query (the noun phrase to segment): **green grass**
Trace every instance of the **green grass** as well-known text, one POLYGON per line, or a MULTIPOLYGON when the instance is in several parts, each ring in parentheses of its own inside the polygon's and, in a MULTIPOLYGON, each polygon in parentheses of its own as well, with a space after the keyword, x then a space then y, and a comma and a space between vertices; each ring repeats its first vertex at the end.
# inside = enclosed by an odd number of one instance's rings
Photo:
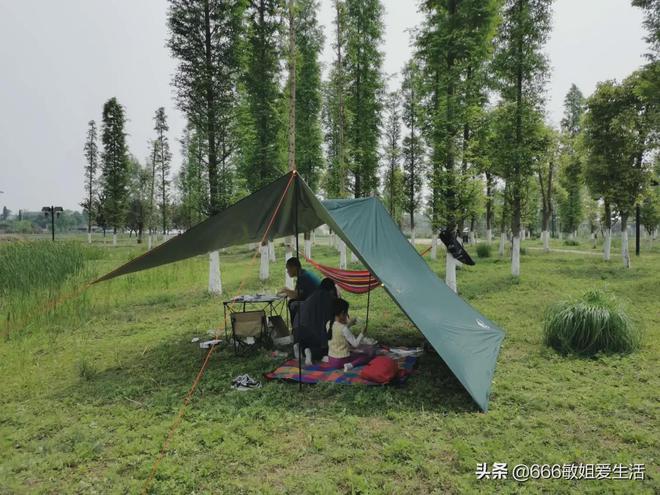
POLYGON ((476 249, 477 256, 480 258, 487 258, 491 257, 492 247, 490 243, 487 243, 484 242, 477 244, 476 249))
POLYGON ((575 354, 581 356, 592 356, 600 352, 607 353, 631 353, 639 348, 641 335, 615 297, 598 290, 590 290, 581 297, 575 300, 563 301, 552 307, 547 312, 544 327, 544 343, 563 354, 575 354))
MULTIPOLYGON (((213 355, 207 371, 156 475, 152 493, 394 493, 578 493, 656 493, 660 491, 658 413, 660 322, 658 307, 660 280, 660 251, 645 252, 625 271, 615 254, 609 264, 594 256, 531 250, 521 261, 521 281, 512 280, 508 259, 493 255, 457 272, 460 294, 507 332, 494 377, 489 413, 483 415, 439 358, 431 353, 422 356, 416 374, 401 388, 366 388, 327 385, 299 388, 290 384, 264 383, 264 388, 243 394, 230 389, 231 378, 244 372, 258 377, 278 364, 264 352, 242 359, 223 349, 213 355), (631 320, 646 333, 640 351, 629 355, 601 355, 589 360, 564 357, 543 345, 542 320, 544 309, 560 300, 578 296, 591 289, 604 289, 629 305, 631 320), (646 481, 529 481, 522 486, 512 481, 476 480, 475 469, 479 462, 536 463, 646 463, 646 481)), ((85 292, 81 310, 61 308, 24 330, 13 331, 0 346, 0 493, 138 493, 204 357, 190 340, 222 325, 222 300, 206 295, 208 260, 203 257, 98 284, 85 292)), ((244 292, 281 287, 283 250, 278 247, 278 263, 272 266, 273 281, 263 286, 258 280, 258 262, 243 248, 221 254, 225 297, 235 294, 242 281, 244 292)), ((379 341, 409 345, 421 344, 421 336, 383 292, 373 291, 369 327, 379 341)), ((89 275, 105 273, 145 249, 124 245, 104 248, 101 258, 86 261, 89 275)), ((338 254, 328 248, 315 248, 314 258, 325 264, 337 264, 338 254)), ((363 318, 367 297, 349 297, 354 314, 363 318)), ((441 257, 429 264, 442 278, 445 260, 441 257)))

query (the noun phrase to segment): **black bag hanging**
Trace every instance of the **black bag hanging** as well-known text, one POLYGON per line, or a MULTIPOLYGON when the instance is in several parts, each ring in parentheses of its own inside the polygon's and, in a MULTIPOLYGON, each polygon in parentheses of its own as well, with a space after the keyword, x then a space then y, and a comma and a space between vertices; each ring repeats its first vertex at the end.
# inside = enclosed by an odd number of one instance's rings
POLYGON ((475 265, 475 263, 464 248, 458 241, 454 232, 444 229, 440 231, 439 237, 446 247, 448 252, 457 260, 466 265, 475 265))

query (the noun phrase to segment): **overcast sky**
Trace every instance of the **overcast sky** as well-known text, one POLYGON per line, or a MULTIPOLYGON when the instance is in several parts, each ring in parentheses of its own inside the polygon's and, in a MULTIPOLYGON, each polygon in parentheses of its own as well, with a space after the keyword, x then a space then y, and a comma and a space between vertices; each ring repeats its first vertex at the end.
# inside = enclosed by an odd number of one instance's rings
MULTIPOLYGON (((153 114, 158 106, 165 106, 169 118, 175 170, 181 161, 178 139, 186 121, 175 106, 170 83, 176 64, 165 47, 167 2, 163 0, 0 0, 0 191, 0 206, 5 205, 16 213, 19 209, 36 210, 49 203, 76 210, 83 195, 83 146, 87 123, 91 119, 100 121, 103 102, 114 95, 126 107, 128 142, 131 152, 143 162, 148 153, 148 142, 153 133, 153 114)), ((548 88, 548 121, 557 125, 561 117, 563 97, 573 81, 588 96, 598 81, 612 78, 621 79, 642 64, 644 49, 641 11, 630 6, 630 0, 557 0, 555 4, 554 29, 546 50, 553 68, 548 88)), ((421 19, 414 0, 384 0, 386 11, 385 57, 384 72, 395 75, 411 55, 409 30, 419 24, 421 19)), ((332 0, 321 0, 320 20, 329 39, 333 36, 332 0)), ((333 57, 328 39, 322 59, 328 64, 333 57)))

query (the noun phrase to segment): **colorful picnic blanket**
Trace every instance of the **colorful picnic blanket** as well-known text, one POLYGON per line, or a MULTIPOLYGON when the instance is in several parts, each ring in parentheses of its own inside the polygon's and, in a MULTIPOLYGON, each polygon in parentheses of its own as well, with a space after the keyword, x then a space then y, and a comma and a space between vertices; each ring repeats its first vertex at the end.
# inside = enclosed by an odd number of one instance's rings
MULTIPOLYGON (((312 384, 320 382, 328 382, 346 384, 379 385, 383 384, 370 381, 360 377, 360 372, 365 366, 358 366, 346 372, 342 369, 329 369, 325 367, 323 362, 319 364, 308 366, 303 366, 302 373, 302 382, 312 384)), ((267 380, 277 380, 299 382, 299 368, 297 359, 289 359, 271 372, 263 374, 267 380)), ((399 366, 399 375, 390 383, 397 384, 401 384, 405 382, 412 372, 417 359, 416 355, 403 356, 387 353, 389 352, 380 352, 379 354, 388 355, 397 361, 399 366)))

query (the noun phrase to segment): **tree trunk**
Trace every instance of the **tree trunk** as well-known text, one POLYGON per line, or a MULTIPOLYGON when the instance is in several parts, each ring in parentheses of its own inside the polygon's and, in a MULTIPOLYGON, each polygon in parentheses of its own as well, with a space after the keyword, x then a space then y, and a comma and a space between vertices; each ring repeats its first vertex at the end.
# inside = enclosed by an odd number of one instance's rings
POLYGON ((151 250, 152 248, 152 243, 153 241, 152 236, 152 235, 151 232, 148 236, 148 250, 151 250))
POLYGON ((605 214, 605 234, 603 250, 604 260, 609 262, 611 253, 611 208, 608 200, 605 200, 604 204, 605 214))
MULTIPOLYGON (((285 262, 289 260, 293 255, 293 250, 294 240, 293 236, 288 236, 285 243, 286 247, 285 262)), ((285 287, 293 290, 295 286, 293 278, 289 276, 285 266, 285 287)))
POLYGON ((415 228, 414 225, 411 229, 411 234, 410 241, 413 246, 415 246, 415 237, 416 235, 415 228))
POLYGON ((91 232, 88 232, 88 236, 87 234, 88 240, 88 244, 91 244, 92 242, 92 236, 91 232))
POLYGON ((492 230, 491 228, 487 228, 486 231, 486 242, 490 244, 492 241, 492 230))
POLYGON ((269 261, 271 262, 275 262, 276 260, 276 255, 274 243, 272 240, 268 240, 269 256, 269 261))
POLYGON ((596 233, 594 232, 591 233, 592 244, 592 248, 595 249, 597 246, 597 240, 596 233))
POLYGON ((623 264, 625 268, 630 268, 629 239, 628 240, 627 222, 628 218, 627 214, 623 213, 622 212, 621 219, 622 247, 622 254, 623 264))
POLYGON ((288 0, 289 29, 289 56, 288 60, 289 66, 289 87, 290 91, 289 112, 288 145, 288 165, 290 171, 296 170, 295 152, 296 142, 295 128, 296 126, 296 54, 295 33, 294 10, 294 0, 288 0))
POLYGON ((340 260, 339 265, 340 269, 346 269, 347 265, 346 246, 345 242, 341 239, 339 241, 339 246, 340 260))
POLYGON ((448 250, 446 252, 446 275, 445 280, 446 284, 452 291, 457 292, 456 273, 456 260, 448 250))
POLYGON ((514 277, 520 277, 520 240, 519 236, 513 236, 512 257, 512 272, 511 272, 514 277))
POLYGON ((541 233, 543 244, 543 248, 544 252, 548 253, 550 250, 549 244, 550 232, 546 230, 545 230, 541 233))
POLYGON ((304 244, 305 256, 308 260, 312 258, 312 246, 311 233, 309 232, 305 232, 304 235, 304 244))
POLYGON ((432 230, 431 237, 432 235, 431 244, 431 250, 430 257, 433 261, 437 259, 437 250, 438 238, 438 234, 432 230))
POLYGON ((262 282, 268 280, 269 276, 269 253, 268 242, 261 244, 260 249, 260 253, 261 257, 260 262, 260 268, 259 277, 262 282))
POLYGON ((209 254, 209 274, 208 293, 216 295, 222 295, 222 284, 220 266, 219 255, 219 251, 214 251, 209 254))
POLYGON ((117 236, 116 231, 113 232, 112 245, 116 247, 117 245, 117 236))
POLYGON ((500 237, 500 239, 498 251, 498 255, 502 257, 504 254, 506 240, 506 236, 507 237, 505 232, 501 232, 500 237))

